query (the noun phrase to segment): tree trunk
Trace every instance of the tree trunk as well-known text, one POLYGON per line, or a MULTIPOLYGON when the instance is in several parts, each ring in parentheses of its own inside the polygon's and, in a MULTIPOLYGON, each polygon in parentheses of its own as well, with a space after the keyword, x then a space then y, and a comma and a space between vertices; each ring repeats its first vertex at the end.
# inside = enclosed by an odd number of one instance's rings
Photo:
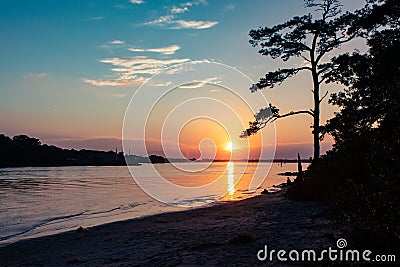
POLYGON ((313 126, 313 131, 314 151, 314 155, 313 159, 317 161, 320 157, 320 141, 319 137, 320 133, 320 105, 319 82, 316 67, 313 67, 312 74, 313 78, 314 90, 313 88, 314 104, 313 126))
POLYGON ((313 119, 313 132, 314 150, 314 154, 313 161, 320 159, 320 141, 319 137, 320 131, 320 97, 319 93, 320 85, 318 76, 318 70, 317 66, 318 64, 318 60, 315 55, 316 51, 317 41, 319 34, 320 33, 316 32, 313 37, 312 48, 310 52, 311 70, 312 74, 313 86, 314 108, 313 119))
POLYGON ((319 93, 314 93, 314 127, 313 131, 314 147, 314 159, 316 160, 320 158, 320 141, 319 137, 320 131, 320 108, 319 97, 319 93))

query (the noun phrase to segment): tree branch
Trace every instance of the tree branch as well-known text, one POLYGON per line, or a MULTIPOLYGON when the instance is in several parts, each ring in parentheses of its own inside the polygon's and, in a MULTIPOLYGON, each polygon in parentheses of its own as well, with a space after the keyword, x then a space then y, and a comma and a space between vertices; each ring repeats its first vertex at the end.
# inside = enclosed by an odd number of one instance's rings
POLYGON ((323 97, 319 100, 319 102, 320 104, 327 95, 328 95, 328 91, 327 90, 323 97))
POLYGON ((331 68, 332 68, 333 64, 331 63, 326 63, 324 64, 320 64, 319 67, 319 71, 317 73, 318 77, 320 75, 331 68))
POLYGON ((299 56, 302 58, 307 62, 311 63, 311 60, 306 57, 302 55, 299 56))
POLYGON ((295 69, 296 71, 307 70, 312 71, 312 68, 307 66, 302 66, 304 67, 300 67, 295 69))
POLYGON ((357 35, 358 34, 354 33, 349 36, 346 35, 346 33, 342 33, 342 36, 338 37, 336 37, 332 40, 328 42, 327 43, 325 49, 322 49, 316 59, 315 61, 318 65, 318 63, 322 58, 325 54, 331 51, 336 47, 340 46, 341 44, 346 43, 355 38, 357 35))
POLYGON ((256 114, 255 115, 256 120, 251 122, 249 122, 249 128, 245 130, 241 133, 240 138, 247 138, 247 137, 255 134, 260 130, 266 127, 268 123, 272 123, 278 119, 290 116, 301 114, 307 114, 313 117, 314 117, 314 112, 311 110, 306 110, 292 111, 282 115, 279 115, 279 109, 271 105, 270 104, 269 108, 262 109, 256 114))
POLYGON ((317 83, 321 84, 328 78, 326 77, 324 77, 317 83))
POLYGON ((259 122, 260 129, 264 128, 269 122, 274 122, 279 119, 282 118, 291 116, 301 114, 307 114, 313 117, 314 117, 314 113, 310 110, 301 110, 299 111, 292 111, 282 115, 276 115, 272 117, 265 121, 261 122, 259 122))
POLYGON ((326 53, 330 51, 327 49, 323 51, 322 51, 317 57, 315 61, 317 65, 319 62, 326 53))
POLYGON ((278 69, 277 71, 266 73, 265 77, 261 78, 257 84, 253 84, 250 89, 252 93, 263 88, 269 87, 272 88, 277 84, 279 85, 280 84, 286 80, 286 79, 295 75, 300 71, 303 70, 307 70, 312 71, 312 69, 311 68, 307 66, 303 66, 303 67, 287 69, 278 69))
POLYGON ((314 113, 312 111, 308 110, 302 110, 298 111, 292 111, 285 114, 276 116, 276 119, 275 117, 274 121, 278 119, 294 115, 301 114, 307 114, 313 117, 314 115, 314 113))

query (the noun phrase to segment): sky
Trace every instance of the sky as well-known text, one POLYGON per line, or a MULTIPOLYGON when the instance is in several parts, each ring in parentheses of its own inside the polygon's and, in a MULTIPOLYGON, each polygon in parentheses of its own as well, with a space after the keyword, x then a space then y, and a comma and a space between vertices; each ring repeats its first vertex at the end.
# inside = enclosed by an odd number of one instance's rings
MULTIPOLYGON (((132 97, 142 84, 164 68, 191 61, 216 62, 232 67, 243 73, 255 82, 266 73, 284 65, 281 61, 261 56, 249 43, 248 32, 261 26, 271 26, 296 16, 307 13, 301 0, 254 0, 250 1, 230 0, 157 1, 144 0, 24 1, 2 0, 0 6, 0 33, 2 37, 0 44, 1 61, 0 66, 0 132, 9 136, 24 134, 38 138, 44 143, 57 145, 66 148, 82 148, 107 150, 122 149, 121 142, 125 114, 132 97)), ((233 137, 225 136, 218 123, 198 120, 183 125, 179 141, 183 155, 197 157, 202 152, 207 156, 226 151, 226 147, 233 137), (213 146, 222 148, 215 151, 203 142, 208 138, 215 138, 213 146), (203 151, 199 150, 199 143, 204 144, 203 151)), ((299 151, 305 159, 312 155, 311 119, 305 115, 279 120, 275 123, 277 152, 276 158, 295 158, 299 151)), ((282 113, 294 110, 312 108, 310 77, 301 74, 273 89, 265 89, 262 93, 268 101, 279 107, 282 113)), ((215 97, 218 75, 208 80, 216 84, 185 85, 187 90, 177 96, 172 95, 161 103, 160 113, 172 104, 176 105, 188 98, 178 98, 190 91, 187 97, 198 95, 201 87, 208 88, 202 96, 215 97)), ((324 102, 322 106, 321 122, 325 121, 333 115, 335 108, 324 102)), ((346 11, 362 7, 364 0, 347 0, 342 2, 346 11)), ((162 121, 153 119, 151 140, 157 143, 162 121)), ((322 90, 331 93, 342 88, 337 85, 327 85, 322 90)), ((328 137, 322 144, 323 151, 329 149, 332 141, 328 137)), ((240 116, 246 121, 251 119, 252 113, 244 110, 240 116)), ((150 146, 151 152, 160 154, 158 145, 150 146)), ((234 137, 234 146, 239 147, 241 141, 237 139, 239 132, 234 137)), ((230 101, 229 91, 220 101, 230 101)), ((259 136, 250 141, 260 146, 259 136)), ((195 108, 201 111, 207 104, 195 108)), ((215 113, 224 113, 216 108, 215 113)), ((342 49, 355 48, 350 45, 342 49)))

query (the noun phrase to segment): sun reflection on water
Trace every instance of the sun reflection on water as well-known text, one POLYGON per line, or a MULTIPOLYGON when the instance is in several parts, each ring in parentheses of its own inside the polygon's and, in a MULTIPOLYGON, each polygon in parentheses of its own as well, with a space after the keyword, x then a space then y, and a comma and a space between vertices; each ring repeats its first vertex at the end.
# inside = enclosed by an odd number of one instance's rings
POLYGON ((228 194, 231 198, 235 192, 234 174, 234 162, 228 162, 227 165, 227 169, 228 177, 227 181, 228 189, 228 194))

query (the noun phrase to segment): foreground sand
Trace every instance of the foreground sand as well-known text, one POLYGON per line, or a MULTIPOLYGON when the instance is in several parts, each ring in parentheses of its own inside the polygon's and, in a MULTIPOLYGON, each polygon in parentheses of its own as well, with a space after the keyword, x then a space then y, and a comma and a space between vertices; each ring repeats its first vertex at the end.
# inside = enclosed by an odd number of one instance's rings
POLYGON ((0 249, 0 266, 24 265, 29 266, 96 266, 100 265, 115 266, 129 266, 142 265, 151 266, 201 265, 244 266, 263 265, 267 263, 258 261, 256 253, 266 245, 271 249, 307 249, 314 248, 319 250, 335 245, 336 240, 340 235, 327 217, 327 208, 320 203, 289 201, 284 196, 284 190, 277 193, 259 196, 238 202, 180 212, 161 214, 140 219, 118 222, 91 228, 83 232, 71 232, 19 242, 0 249))

